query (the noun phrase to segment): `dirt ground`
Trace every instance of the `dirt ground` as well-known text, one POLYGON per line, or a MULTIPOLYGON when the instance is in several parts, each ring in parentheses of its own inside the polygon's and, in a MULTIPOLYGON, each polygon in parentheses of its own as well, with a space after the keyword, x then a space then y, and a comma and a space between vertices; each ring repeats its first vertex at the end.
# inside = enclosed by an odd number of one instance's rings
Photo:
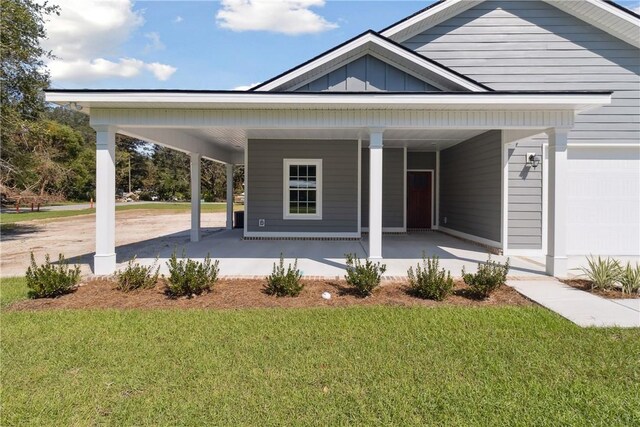
MULTIPOLYGON (((37 262, 42 262, 46 253, 50 254, 52 259, 57 259, 58 253, 63 253, 71 262, 81 264, 83 274, 91 274, 89 262, 91 262, 95 248, 95 214, 55 219, 17 222, 11 230, 2 233, 0 245, 0 276, 5 277, 24 275, 29 263, 30 251, 34 253, 37 262)), ((160 210, 132 210, 116 212, 116 246, 125 246, 118 249, 122 254, 126 254, 126 245, 144 241, 159 236, 167 236, 153 243, 162 245, 177 239, 187 239, 190 227, 190 212, 178 213, 160 210), (150 220, 150 217, 163 216, 162 221, 150 220)), ((224 227, 226 219, 226 213, 208 213, 202 215, 201 227, 224 227)), ((155 253, 155 246, 149 245, 149 253, 155 253)), ((203 230, 203 236, 212 231, 203 230)), ((130 257, 143 254, 130 253, 130 257)))
POLYGON ((638 293, 632 294, 624 293, 618 289, 602 290, 604 289, 592 289, 591 283, 589 280, 577 279, 572 279, 570 280, 564 280, 563 282, 568 285, 575 288, 579 289, 583 291, 589 292, 607 299, 635 299, 639 297, 638 293))
POLYGON ((392 281, 383 282, 370 297, 364 298, 354 295, 344 281, 318 281, 302 280, 306 285, 298 297, 278 297, 267 295, 263 290, 265 280, 241 280, 223 279, 216 283, 212 291, 192 298, 170 298, 164 294, 165 287, 161 279, 155 288, 125 293, 115 289, 115 282, 107 279, 93 279, 80 286, 75 292, 57 298, 29 300, 17 302, 10 306, 9 310, 89 309, 113 309, 198 308, 225 309, 279 307, 338 307, 358 305, 419 306, 441 306, 445 305, 466 306, 500 306, 507 305, 524 306, 533 304, 510 287, 503 286, 487 299, 480 301, 469 296, 464 285, 460 282, 456 282, 456 291, 443 302, 420 299, 407 293, 407 283, 392 281), (325 300, 320 296, 325 291, 331 293, 331 300, 325 300))

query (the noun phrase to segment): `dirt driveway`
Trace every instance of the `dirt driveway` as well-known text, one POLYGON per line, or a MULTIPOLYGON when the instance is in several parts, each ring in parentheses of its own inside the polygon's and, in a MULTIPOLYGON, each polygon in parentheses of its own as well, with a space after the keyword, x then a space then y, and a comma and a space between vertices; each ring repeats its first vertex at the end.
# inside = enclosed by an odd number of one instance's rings
MULTIPOLYGON (((84 274, 90 274, 95 248, 95 215, 84 215, 52 220, 39 220, 16 223, 14 229, 2 233, 0 247, 0 276, 5 277, 24 275, 29 264, 30 252, 33 252, 38 262, 44 260, 45 254, 49 253, 52 259, 57 259, 59 253, 63 253, 71 262, 80 264, 84 274)), ((148 255, 155 253, 158 247, 178 246, 189 241, 190 213, 176 213, 171 211, 153 210, 131 210, 116 213, 116 245, 120 254, 128 257, 148 255), (150 245, 133 245, 131 244, 151 240, 150 245), (147 254, 134 252, 142 247, 147 254)), ((203 236, 215 232, 217 228, 225 226, 226 213, 208 213, 202 215, 203 236)))

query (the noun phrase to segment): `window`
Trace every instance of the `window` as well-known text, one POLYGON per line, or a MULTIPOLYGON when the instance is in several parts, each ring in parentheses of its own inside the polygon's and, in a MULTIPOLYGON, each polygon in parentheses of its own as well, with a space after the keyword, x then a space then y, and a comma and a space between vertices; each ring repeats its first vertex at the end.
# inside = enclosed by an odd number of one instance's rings
POLYGON ((322 219, 322 160, 294 159, 284 159, 284 219, 322 219))

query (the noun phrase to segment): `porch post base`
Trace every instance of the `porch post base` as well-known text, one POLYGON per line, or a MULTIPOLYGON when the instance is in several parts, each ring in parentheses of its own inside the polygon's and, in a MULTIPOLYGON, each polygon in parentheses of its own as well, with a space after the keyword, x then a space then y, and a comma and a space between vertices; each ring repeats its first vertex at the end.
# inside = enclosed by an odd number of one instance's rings
POLYGON ((110 275, 115 273, 116 267, 116 253, 110 254, 94 254, 94 275, 110 275))
POLYGON ((567 276, 568 266, 568 257, 557 257, 546 255, 546 272, 548 275, 560 278, 563 278, 567 276))
POLYGON ((383 257, 381 256, 372 256, 368 257, 368 260, 373 261, 379 261, 383 260, 383 257))

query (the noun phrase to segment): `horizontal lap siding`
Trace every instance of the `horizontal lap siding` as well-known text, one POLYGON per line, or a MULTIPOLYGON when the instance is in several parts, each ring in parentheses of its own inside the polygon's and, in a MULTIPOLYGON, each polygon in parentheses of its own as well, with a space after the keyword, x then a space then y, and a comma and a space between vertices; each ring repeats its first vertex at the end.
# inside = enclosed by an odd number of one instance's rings
POLYGON ((440 155, 440 224, 445 227, 472 235, 499 242, 501 233, 501 131, 490 131, 442 151, 440 155))
POLYGON ((357 182, 358 146, 357 141, 309 140, 248 140, 248 193, 247 231, 256 232, 324 232, 328 233, 343 232, 357 232, 357 182), (323 159, 322 220, 283 220, 283 162, 284 158, 291 159, 323 159), (266 227, 258 227, 258 219, 265 219, 266 227))
MULTIPOLYGON (((404 149, 396 148, 385 148, 383 151, 383 202, 382 227, 404 227, 404 149)), ((369 213, 369 149, 362 149, 362 179, 361 183, 362 197, 362 227, 368 227, 369 213)))
MULTIPOLYGON (((640 50, 542 1, 487 1, 406 41, 405 46, 442 63, 496 90, 615 90, 612 104, 577 116, 575 128, 569 134, 569 143, 638 143, 640 136, 640 50)), ((544 136, 520 141, 509 153, 509 247, 513 249, 540 249, 542 242, 542 165, 528 175, 524 164, 527 151, 541 155, 542 144, 548 139, 544 136)), ((593 232, 586 224, 572 225, 573 218, 583 217, 580 213, 570 207, 569 220, 573 235, 593 232)), ((604 214, 612 223, 618 209, 624 209, 626 201, 620 199, 608 201, 610 207, 604 214)), ((591 199, 606 198, 607 194, 594 195, 591 199)), ((570 163, 585 161, 569 156, 570 163)), ((569 167, 580 168, 577 164, 569 167)))
POLYGON ((425 82, 370 55, 365 55, 344 66, 337 69, 297 89, 298 92, 345 91, 404 91, 411 92, 438 91, 438 89, 425 82))

